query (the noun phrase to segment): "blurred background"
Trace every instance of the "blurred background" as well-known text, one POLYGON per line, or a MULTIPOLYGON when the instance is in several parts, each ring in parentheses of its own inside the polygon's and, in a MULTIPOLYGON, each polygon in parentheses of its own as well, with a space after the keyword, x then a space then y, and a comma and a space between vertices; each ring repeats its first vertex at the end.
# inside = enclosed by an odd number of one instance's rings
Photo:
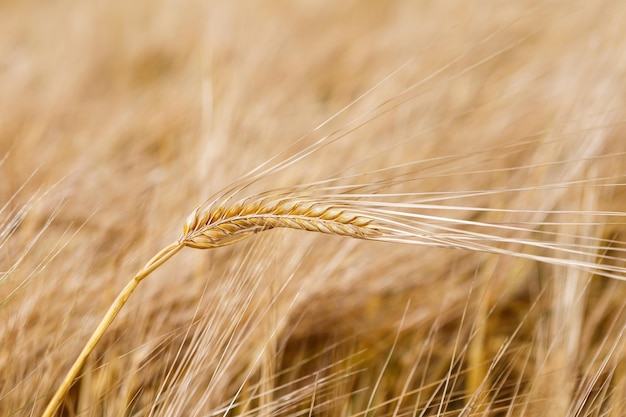
MULTIPOLYGON (((118 291, 159 249, 179 237, 185 217, 201 202, 273 156, 284 158, 327 135, 338 140, 307 158, 249 188, 251 193, 358 173, 368 184, 408 172, 392 190, 409 194, 454 192, 467 206, 503 209, 479 220, 510 222, 506 209, 537 210, 524 224, 553 230, 557 241, 584 246, 585 239, 602 239, 623 274, 625 189, 626 3, 619 1, 274 1, 20 1, 0 1, 0 415, 38 415, 118 291), (566 226, 540 215, 550 210, 576 210, 581 216, 566 226), (615 212, 606 222, 589 221, 583 211, 615 212), (402 164, 420 162, 403 172, 402 164)), ((210 415, 336 416, 483 415, 506 416, 618 416, 626 413, 624 283, 580 270, 476 252, 356 241, 279 229, 231 247, 207 251, 185 250, 142 284, 89 359, 58 415, 71 416, 210 415)))

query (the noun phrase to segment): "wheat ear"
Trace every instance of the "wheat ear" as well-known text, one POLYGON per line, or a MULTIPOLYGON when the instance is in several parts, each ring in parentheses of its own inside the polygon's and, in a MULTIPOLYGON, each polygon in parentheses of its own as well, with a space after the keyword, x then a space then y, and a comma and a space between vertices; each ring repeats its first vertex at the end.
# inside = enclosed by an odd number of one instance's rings
POLYGON ((231 205, 222 204, 212 208, 212 204, 205 204, 194 211, 186 220, 181 238, 163 249, 148 262, 128 283, 113 302, 68 372, 43 413, 43 417, 52 417, 73 383, 89 355, 93 350, 140 282, 186 246, 203 249, 225 246, 239 241, 255 233, 279 227, 312 231, 364 239, 374 238, 382 233, 372 224, 374 220, 362 214, 357 210, 351 210, 346 206, 338 206, 310 201, 301 201, 291 198, 270 202, 264 199, 231 205))
POLYGON ((336 205, 292 198, 284 198, 274 201, 263 199, 244 202, 228 206, 224 203, 210 209, 201 206, 188 217, 185 223, 181 243, 186 246, 203 249, 223 246, 235 243, 255 233, 275 228, 290 228, 364 239, 374 238, 381 234, 380 230, 372 225, 374 219, 347 205, 336 205))

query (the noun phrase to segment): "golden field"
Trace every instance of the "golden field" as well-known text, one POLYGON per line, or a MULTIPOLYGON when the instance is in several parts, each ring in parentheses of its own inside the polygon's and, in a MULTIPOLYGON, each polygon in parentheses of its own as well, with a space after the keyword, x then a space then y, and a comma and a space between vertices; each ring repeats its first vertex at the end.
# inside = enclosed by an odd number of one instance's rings
POLYGON ((301 193, 332 203, 349 201, 395 222, 407 235, 378 242, 276 227, 230 246, 203 250, 185 248, 142 282, 89 357, 56 415, 71 416, 619 416, 626 415, 626 52, 626 4, 620 1, 311 1, 47 1, 0 1, 0 416, 39 416, 117 293, 154 254, 179 237, 188 214, 214 194, 239 180, 241 197, 301 193), (246 174, 264 162, 275 168, 251 182, 246 174))

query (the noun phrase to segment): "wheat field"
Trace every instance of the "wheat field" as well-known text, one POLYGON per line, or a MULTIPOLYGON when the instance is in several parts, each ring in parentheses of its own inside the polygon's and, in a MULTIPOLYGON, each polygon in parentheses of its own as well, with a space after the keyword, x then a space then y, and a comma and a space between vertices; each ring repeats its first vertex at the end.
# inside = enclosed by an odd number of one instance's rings
POLYGON ((109 307, 127 282, 160 250, 176 240, 186 246, 141 282, 79 371, 56 416, 626 416, 626 25, 626 4, 621 1, 312 1, 48 1, 0 2, 0 416, 39 416, 109 307))

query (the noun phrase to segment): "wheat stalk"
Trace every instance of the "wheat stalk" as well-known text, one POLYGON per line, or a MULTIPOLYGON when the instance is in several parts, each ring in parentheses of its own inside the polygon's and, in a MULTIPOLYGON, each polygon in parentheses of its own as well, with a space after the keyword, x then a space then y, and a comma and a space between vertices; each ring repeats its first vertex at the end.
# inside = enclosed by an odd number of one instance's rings
POLYGON ((50 417, 55 413, 89 355, 98 343, 106 331, 123 307, 132 293, 143 279, 144 279, 184 247, 178 241, 167 246, 151 259, 129 282, 123 289, 111 305, 102 320, 94 331, 70 369, 44 411, 43 416, 50 417))
POLYGON ((277 228, 286 228, 311 231, 363 239, 373 239, 383 234, 376 226, 373 219, 345 205, 322 204, 312 201, 300 200, 292 197, 273 201, 263 199, 236 204, 229 206, 221 204, 214 207, 210 204, 204 204, 192 212, 185 222, 182 235, 179 240, 167 246, 155 255, 128 283, 113 302, 66 375, 44 411, 43 417, 52 417, 73 383, 88 357, 141 281, 162 265, 185 246, 201 249, 215 248, 232 244, 261 231, 277 228))

